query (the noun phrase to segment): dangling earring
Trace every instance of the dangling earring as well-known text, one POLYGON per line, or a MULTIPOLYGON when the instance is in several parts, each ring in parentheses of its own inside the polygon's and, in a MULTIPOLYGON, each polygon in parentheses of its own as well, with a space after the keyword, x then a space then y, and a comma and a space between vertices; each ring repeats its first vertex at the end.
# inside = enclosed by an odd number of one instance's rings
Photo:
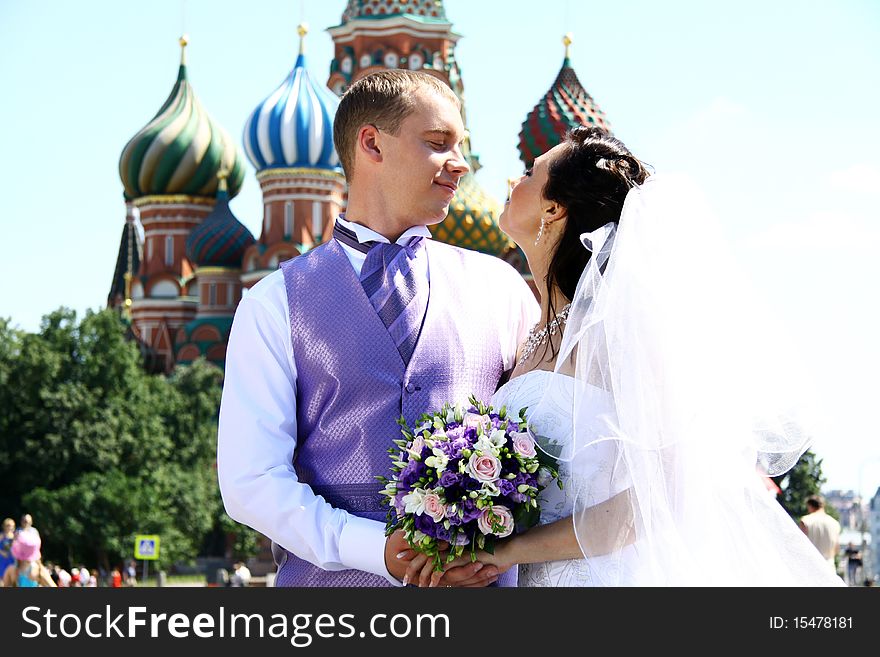
POLYGON ((537 246, 543 234, 545 226, 545 219, 542 215, 540 228, 535 241, 535 246, 537 246))

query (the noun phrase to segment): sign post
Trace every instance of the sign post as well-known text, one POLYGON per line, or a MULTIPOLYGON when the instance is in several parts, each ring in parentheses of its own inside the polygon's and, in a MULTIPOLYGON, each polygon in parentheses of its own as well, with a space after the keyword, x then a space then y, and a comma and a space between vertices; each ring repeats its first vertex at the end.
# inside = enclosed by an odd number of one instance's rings
POLYGON ((135 546, 134 553, 136 559, 144 560, 142 580, 146 583, 148 568, 148 561, 159 559, 160 547, 160 539, 159 535, 135 535, 135 546))

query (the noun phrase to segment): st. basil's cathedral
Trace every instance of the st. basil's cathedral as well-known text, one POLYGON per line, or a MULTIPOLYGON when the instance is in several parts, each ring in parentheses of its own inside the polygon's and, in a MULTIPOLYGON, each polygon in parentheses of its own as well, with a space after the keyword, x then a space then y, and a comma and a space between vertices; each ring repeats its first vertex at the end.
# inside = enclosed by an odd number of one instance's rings
MULTIPOLYGON (((181 37, 181 62, 176 82, 157 114, 124 145, 119 164, 127 213, 108 302, 128 319, 132 336, 139 342, 150 370, 167 372, 202 357, 222 367, 235 309, 243 293, 286 261, 330 239, 334 220, 345 208, 346 184, 332 138, 333 121, 341 94, 360 77, 389 67, 424 71, 446 82, 462 101, 462 116, 467 127, 463 80, 455 55, 456 35, 441 0, 349 0, 339 25, 327 29, 336 46, 326 85, 316 80, 307 69, 303 45, 307 29, 299 27, 300 51, 292 71, 253 111, 244 123, 242 145, 262 190, 263 220, 258 239, 231 212, 229 202, 240 190, 245 174, 242 151, 226 130, 211 119, 188 80, 185 57, 186 39, 181 37)), ((475 175, 480 166, 467 138, 463 149, 472 169, 460 184, 445 221, 430 228, 435 239, 503 258, 529 278, 522 254, 498 227, 501 205, 481 188, 475 175)), ((524 119, 517 148, 525 165, 559 142, 569 128, 584 123, 610 129, 604 115, 580 83, 567 57, 571 37, 565 36, 565 58, 554 83, 524 119)))

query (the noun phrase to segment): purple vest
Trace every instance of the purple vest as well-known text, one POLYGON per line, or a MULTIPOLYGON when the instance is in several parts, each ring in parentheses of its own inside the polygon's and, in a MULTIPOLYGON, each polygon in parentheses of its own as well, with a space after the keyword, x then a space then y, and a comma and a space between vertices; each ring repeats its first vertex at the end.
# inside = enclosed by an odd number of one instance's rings
MULTIPOLYGON (((397 420, 402 414, 411 426, 421 414, 441 407, 444 402, 464 402, 471 393, 489 401, 504 370, 496 322, 506 320, 486 309, 494 290, 479 289, 487 257, 426 239, 430 276, 429 300, 420 338, 407 368, 382 322, 365 295, 357 275, 339 242, 334 240, 282 264, 290 313, 291 337, 296 364, 297 440, 294 465, 298 478, 329 503, 354 515, 384 522, 388 507, 380 505, 380 485, 374 477, 391 472, 387 450, 401 434, 397 420)), ((275 586, 390 586, 384 578, 358 570, 325 571, 273 544, 279 567, 275 586)), ((511 569, 498 583, 515 586, 515 569, 511 569)))

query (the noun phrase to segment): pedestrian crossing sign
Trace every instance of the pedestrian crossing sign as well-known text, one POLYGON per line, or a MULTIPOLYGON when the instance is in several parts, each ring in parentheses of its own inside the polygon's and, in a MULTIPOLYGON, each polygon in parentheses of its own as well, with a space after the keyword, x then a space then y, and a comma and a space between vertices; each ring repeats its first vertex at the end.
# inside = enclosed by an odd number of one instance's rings
POLYGON ((160 542, 160 537, 157 535, 136 535, 135 540, 135 551, 134 549, 135 558, 141 560, 156 560, 159 558, 160 542))

